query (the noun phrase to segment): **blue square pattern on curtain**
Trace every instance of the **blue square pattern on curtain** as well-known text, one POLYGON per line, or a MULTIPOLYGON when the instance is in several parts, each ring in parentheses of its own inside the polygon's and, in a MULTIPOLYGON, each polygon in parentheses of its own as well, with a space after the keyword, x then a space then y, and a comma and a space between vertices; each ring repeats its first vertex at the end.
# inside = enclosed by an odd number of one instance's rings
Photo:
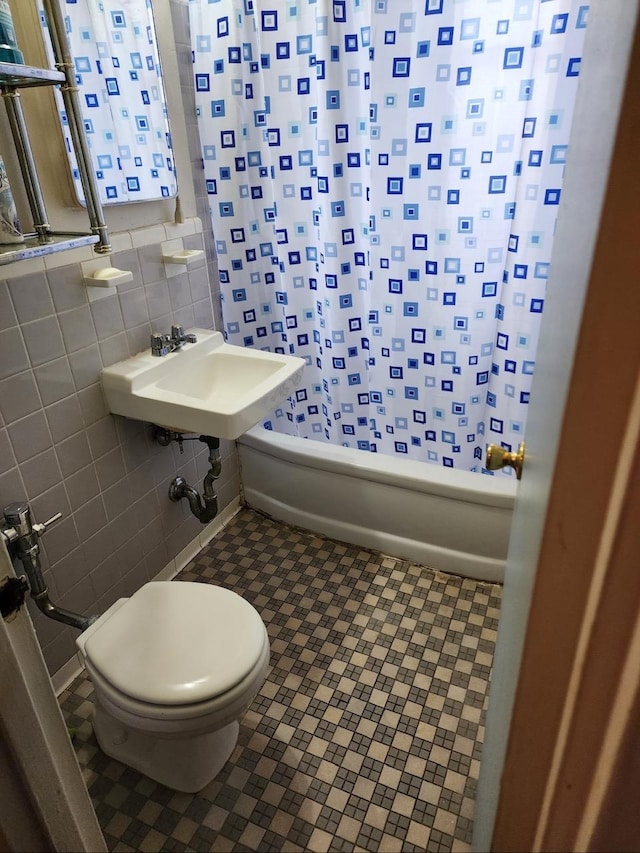
POLYGON ((223 297, 225 332, 231 343, 304 356, 307 366, 302 387, 266 422, 267 427, 305 437, 480 472, 487 442, 516 447, 523 436, 563 176, 588 8, 575 0, 334 0, 286 0, 190 0, 198 120, 223 297))

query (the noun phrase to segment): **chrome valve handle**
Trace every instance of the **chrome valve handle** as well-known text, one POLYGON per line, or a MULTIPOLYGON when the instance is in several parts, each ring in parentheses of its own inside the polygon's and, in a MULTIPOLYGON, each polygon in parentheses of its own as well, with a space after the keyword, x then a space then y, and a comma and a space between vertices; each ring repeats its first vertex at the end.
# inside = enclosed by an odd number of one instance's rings
POLYGON ((44 522, 42 523, 37 523, 33 524, 33 530, 39 535, 37 536, 42 536, 48 527, 63 517, 63 513, 59 512, 44 522))

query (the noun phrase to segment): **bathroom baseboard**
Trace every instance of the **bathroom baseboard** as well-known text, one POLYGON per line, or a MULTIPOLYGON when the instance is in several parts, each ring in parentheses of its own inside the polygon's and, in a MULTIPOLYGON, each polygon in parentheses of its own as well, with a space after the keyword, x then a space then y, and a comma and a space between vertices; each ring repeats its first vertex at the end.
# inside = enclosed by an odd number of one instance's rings
POLYGON ((80 673, 83 669, 79 655, 76 654, 51 676, 51 678, 56 696, 59 696, 80 673))
POLYGON ((201 532, 169 563, 154 577, 153 581, 161 581, 172 580, 197 554, 205 546, 227 525, 240 509, 240 499, 237 495, 219 514, 215 519, 202 528, 201 532))
MULTIPOLYGON (((214 520, 207 524, 193 540, 152 579, 155 581, 164 581, 171 580, 223 529, 227 526, 240 509, 240 499, 237 495, 219 514, 214 520)), ((83 670, 81 658, 77 653, 50 677, 57 697, 60 695, 83 670)))

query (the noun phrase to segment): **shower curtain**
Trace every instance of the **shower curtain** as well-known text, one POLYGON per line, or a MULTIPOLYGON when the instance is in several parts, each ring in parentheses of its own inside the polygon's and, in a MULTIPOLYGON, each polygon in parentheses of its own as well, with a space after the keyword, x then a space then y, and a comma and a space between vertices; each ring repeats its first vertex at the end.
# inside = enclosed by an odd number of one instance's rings
POLYGON ((575 0, 370 0, 190 0, 190 14, 198 120, 223 299, 224 330, 230 343, 300 355, 307 363, 303 385, 265 424, 272 429, 371 451, 480 472, 489 441, 515 449, 522 440, 563 174, 588 6, 575 0))

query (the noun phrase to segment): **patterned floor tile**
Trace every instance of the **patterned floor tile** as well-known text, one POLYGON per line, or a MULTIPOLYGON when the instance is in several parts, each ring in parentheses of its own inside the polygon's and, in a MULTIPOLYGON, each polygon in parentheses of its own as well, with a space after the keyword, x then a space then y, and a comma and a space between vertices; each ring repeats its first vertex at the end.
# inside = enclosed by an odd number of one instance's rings
POLYGON ((237 749, 216 779, 196 795, 175 793, 101 754, 90 727, 92 684, 81 676, 59 697, 68 724, 78 729, 74 746, 110 850, 131 851, 403 851, 464 851, 469 849, 483 729, 483 719, 500 605, 501 587, 437 573, 411 563, 318 537, 245 510, 180 573, 177 580, 212 583, 236 590, 258 609, 269 631, 272 667, 264 686, 243 719, 237 749))

